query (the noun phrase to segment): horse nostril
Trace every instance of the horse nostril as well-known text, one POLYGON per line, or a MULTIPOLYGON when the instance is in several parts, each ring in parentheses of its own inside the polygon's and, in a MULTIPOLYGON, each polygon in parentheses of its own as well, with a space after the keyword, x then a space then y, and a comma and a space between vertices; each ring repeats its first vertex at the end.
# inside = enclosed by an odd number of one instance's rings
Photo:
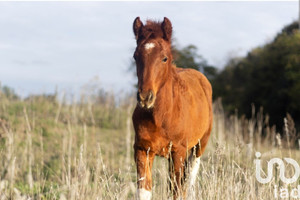
POLYGON ((138 101, 142 101, 147 100, 147 98, 148 96, 145 97, 145 95, 143 95, 143 93, 139 91, 137 93, 137 99, 138 101))
POLYGON ((151 91, 149 92, 148 101, 151 102, 152 102, 153 98, 153 92, 151 91))
POLYGON ((148 100, 151 101, 152 97, 153 96, 151 92, 149 94, 148 100))
POLYGON ((137 92, 137 101, 138 101, 142 100, 140 98, 140 92, 137 92))

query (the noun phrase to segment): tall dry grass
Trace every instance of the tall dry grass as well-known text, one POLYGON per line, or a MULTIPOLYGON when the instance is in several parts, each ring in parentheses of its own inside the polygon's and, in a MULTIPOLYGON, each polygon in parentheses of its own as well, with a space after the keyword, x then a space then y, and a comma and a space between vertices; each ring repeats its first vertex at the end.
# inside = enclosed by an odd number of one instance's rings
MULTIPOLYGON (((118 100, 112 95, 108 93, 99 97, 91 96, 83 96, 79 102, 65 103, 63 96, 61 101, 45 96, 37 96, 24 100, 12 101, 1 95, 0 120, 0 163, 0 199, 122 199, 134 199, 136 176, 133 154, 133 132, 131 122, 131 114, 135 103, 127 97, 118 100)), ((287 116, 283 133, 268 123, 269 117, 264 115, 262 109, 255 111, 254 105, 252 117, 248 119, 235 115, 227 117, 224 112, 221 101, 214 102, 214 122, 213 129, 208 147, 201 159, 201 165, 195 186, 196 198, 205 200, 216 199, 274 199, 273 185, 285 186, 276 175, 269 184, 260 184, 255 177, 254 155, 256 151, 262 152, 262 160, 268 160, 274 157, 290 157, 300 162, 300 156, 298 150, 298 138, 291 116, 287 116)), ((171 195, 168 186, 168 168, 166 159, 156 158, 154 162, 153 173, 153 199, 167 199, 171 195)), ((290 175, 294 172, 289 166, 286 175, 290 175)), ((263 162, 264 170, 267 162, 263 162)), ((296 183, 288 187, 296 187, 296 183)))

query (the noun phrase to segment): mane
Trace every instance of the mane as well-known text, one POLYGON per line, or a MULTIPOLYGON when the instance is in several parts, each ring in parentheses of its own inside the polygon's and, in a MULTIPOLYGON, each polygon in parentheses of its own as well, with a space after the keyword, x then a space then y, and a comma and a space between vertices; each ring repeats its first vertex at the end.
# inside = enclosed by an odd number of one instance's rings
POLYGON ((141 40, 154 39, 159 38, 163 38, 163 34, 164 36, 161 26, 161 22, 154 21, 150 20, 148 20, 147 19, 146 24, 141 30, 140 34, 140 38, 141 40))

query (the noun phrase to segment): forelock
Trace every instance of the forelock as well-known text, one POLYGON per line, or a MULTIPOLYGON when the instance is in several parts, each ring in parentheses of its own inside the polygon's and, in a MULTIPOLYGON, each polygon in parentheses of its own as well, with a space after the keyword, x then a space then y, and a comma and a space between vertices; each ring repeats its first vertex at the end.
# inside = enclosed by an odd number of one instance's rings
POLYGON ((150 39, 163 38, 163 32, 161 28, 161 23, 159 22, 154 21, 150 20, 147 20, 146 25, 142 28, 139 38, 140 36, 140 40, 146 40, 150 39))

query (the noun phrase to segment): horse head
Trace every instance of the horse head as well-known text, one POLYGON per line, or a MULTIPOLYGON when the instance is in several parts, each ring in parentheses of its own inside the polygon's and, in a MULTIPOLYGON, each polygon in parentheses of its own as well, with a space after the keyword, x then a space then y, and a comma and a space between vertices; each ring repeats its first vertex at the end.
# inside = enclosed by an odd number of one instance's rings
POLYGON ((164 84, 169 76, 168 76, 171 69, 172 61, 173 59, 171 51, 171 47, 172 25, 169 19, 165 17, 163 22, 161 23, 151 21, 147 21, 146 26, 142 23, 139 17, 134 20, 133 29, 137 42, 137 46, 134 53, 134 57, 136 64, 136 68, 138 80, 138 86, 137 99, 138 103, 142 108, 149 109, 153 108, 155 104, 156 96, 159 90, 164 84))

